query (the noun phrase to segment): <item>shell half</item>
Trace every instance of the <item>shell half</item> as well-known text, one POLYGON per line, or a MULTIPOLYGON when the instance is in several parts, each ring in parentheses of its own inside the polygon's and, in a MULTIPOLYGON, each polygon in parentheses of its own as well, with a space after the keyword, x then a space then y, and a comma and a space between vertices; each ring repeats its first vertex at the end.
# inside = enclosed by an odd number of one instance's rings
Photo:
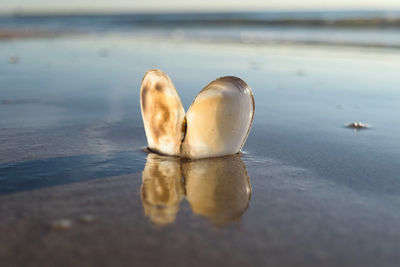
POLYGON ((216 157, 235 154, 239 152, 243 146, 246 140, 250 130, 254 116, 255 103, 253 94, 250 88, 244 81, 239 78, 231 76, 225 76, 217 79, 209 84, 199 93, 186 114, 187 128, 184 140, 181 147, 181 157, 194 159, 201 158, 216 157))
POLYGON ((149 149, 155 152, 166 155, 179 156, 182 137, 182 126, 184 122, 185 112, 178 94, 170 78, 163 72, 159 70, 150 70, 144 75, 140 91, 140 100, 142 116, 149 149))

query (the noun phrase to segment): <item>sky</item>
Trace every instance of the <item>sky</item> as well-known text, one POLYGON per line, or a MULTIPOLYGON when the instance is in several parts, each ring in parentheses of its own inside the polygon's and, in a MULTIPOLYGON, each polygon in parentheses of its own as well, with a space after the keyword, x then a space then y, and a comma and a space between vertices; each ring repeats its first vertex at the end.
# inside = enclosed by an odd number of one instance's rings
POLYGON ((0 13, 29 12, 73 12, 77 11, 82 12, 99 12, 144 11, 148 12, 177 11, 227 11, 250 10, 305 10, 360 9, 400 9, 400 0, 218 0, 126 0, 31 0, 0 0, 0 13))

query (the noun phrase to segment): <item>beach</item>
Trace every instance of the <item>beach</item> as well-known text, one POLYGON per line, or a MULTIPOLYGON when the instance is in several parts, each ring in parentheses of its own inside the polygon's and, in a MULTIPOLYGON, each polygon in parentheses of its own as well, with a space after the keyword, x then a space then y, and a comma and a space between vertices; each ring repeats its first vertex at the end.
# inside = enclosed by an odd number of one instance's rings
POLYGON ((365 47, 306 44, 243 43, 230 40, 209 41, 167 37, 108 33, 104 34, 74 34, 5 39, 0 40, 0 186, 0 266, 9 266, 244 266, 394 266, 399 262, 400 214, 400 169, 399 82, 398 69, 400 53, 395 47, 365 47), (161 69, 172 78, 186 111, 198 92, 211 81, 221 76, 232 75, 242 78, 253 90, 256 108, 252 129, 241 154, 234 157, 185 163, 177 159, 157 159, 145 149, 147 144, 140 112, 139 92, 142 76, 150 68, 161 69), (356 130, 345 126, 356 121, 369 125, 366 129, 356 130))

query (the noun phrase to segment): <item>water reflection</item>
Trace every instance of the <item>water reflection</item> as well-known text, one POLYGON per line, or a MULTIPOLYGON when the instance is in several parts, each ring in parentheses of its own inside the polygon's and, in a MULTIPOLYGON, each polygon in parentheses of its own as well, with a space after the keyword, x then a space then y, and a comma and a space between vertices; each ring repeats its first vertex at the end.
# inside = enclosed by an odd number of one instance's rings
POLYGON ((181 174, 179 159, 174 157, 166 157, 155 154, 148 154, 147 161, 142 176, 141 197, 145 214, 155 223, 161 225, 171 223, 175 220, 177 212, 178 212, 180 203, 184 195, 184 186, 181 174))
POLYGON ((142 178, 141 195, 144 211, 151 221, 159 225, 163 225, 173 223, 179 210, 179 206, 184 196, 185 196, 191 207, 192 211, 196 214, 204 216, 216 225, 223 225, 240 219, 248 207, 251 195, 251 187, 245 165, 239 155, 217 158, 188 161, 182 161, 178 158, 161 156, 156 154, 149 154, 143 174, 142 178))

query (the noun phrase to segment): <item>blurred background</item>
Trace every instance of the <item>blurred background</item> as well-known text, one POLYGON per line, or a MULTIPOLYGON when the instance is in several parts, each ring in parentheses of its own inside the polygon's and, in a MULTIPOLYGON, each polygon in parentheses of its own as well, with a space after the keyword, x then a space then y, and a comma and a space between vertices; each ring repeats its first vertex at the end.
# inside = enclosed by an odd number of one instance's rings
POLYGON ((314 0, 298 1, 262 1, 256 0, 244 1, 186 1, 174 0, 161 2, 140 0, 132 1, 120 0, 111 2, 102 0, 84 1, 60 1, 56 2, 45 0, 28 1, 22 0, 3 0, 0 9, 0 37, 23 35, 74 33, 96 33, 113 32, 126 33, 144 36, 155 36, 163 38, 186 39, 201 41, 223 41, 251 43, 291 43, 399 47, 400 37, 398 31, 400 24, 400 3, 394 0, 376 1, 318 1, 314 0))
POLYGON ((154 36, 162 38, 185 39, 198 41, 258 43, 288 43, 394 47, 398 47, 400 43, 400 36, 398 32, 400 25, 400 3, 394 0, 376 1, 343 0, 337 1, 318 1, 314 0, 296 1, 287 0, 283 1, 274 0, 270 1, 251 0, 247 1, 193 1, 173 0, 167 1, 143 0, 129 1, 125 0, 109 1, 100 0, 86 1, 60 1, 38 0, 34 1, 20 0, 2 0, 0 11, 0 37, 59 34, 72 33, 76 34, 114 32, 144 36, 154 36))

